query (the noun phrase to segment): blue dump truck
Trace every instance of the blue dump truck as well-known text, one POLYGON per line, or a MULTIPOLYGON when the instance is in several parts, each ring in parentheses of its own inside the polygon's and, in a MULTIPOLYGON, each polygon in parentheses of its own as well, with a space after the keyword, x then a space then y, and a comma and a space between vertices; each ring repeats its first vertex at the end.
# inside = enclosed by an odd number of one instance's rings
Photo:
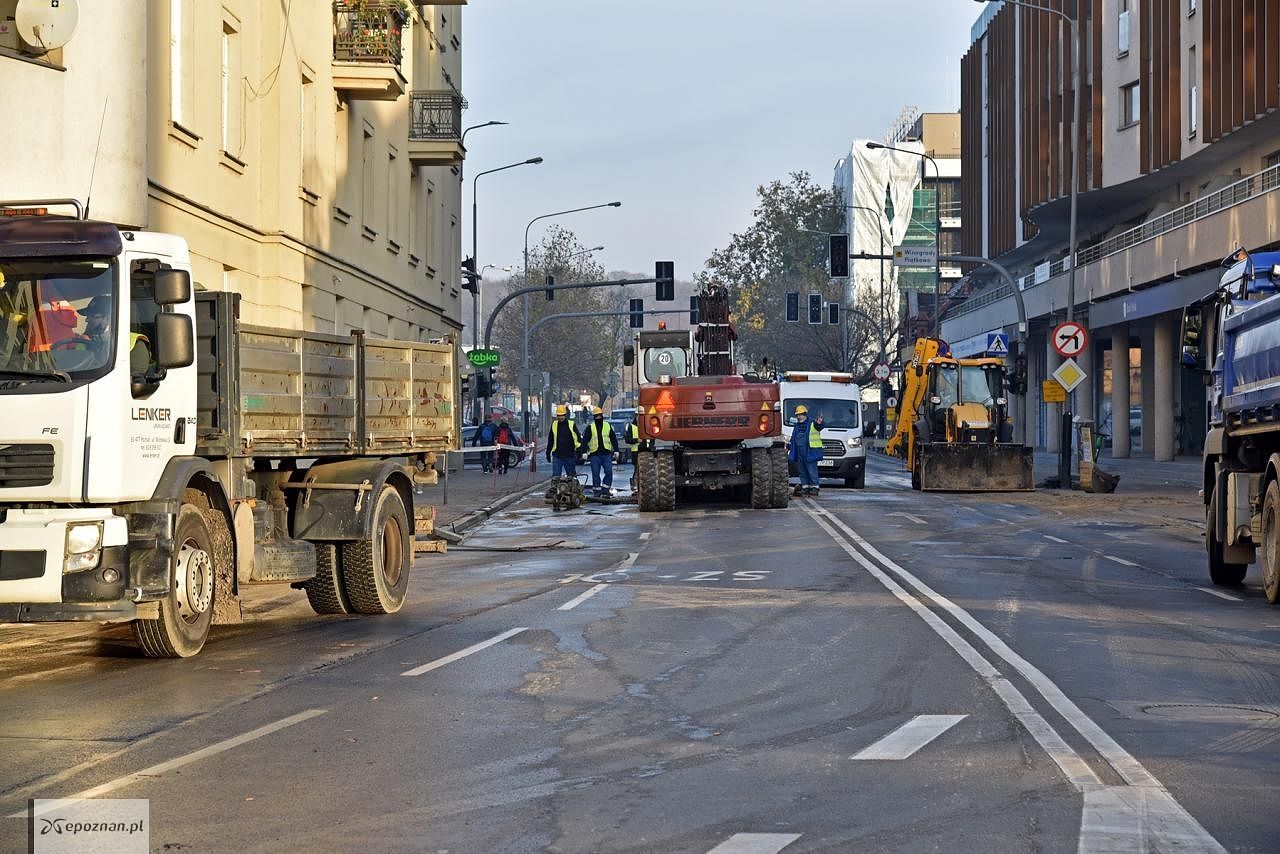
POLYGON ((1210 429, 1205 442, 1203 477, 1206 518, 1205 536, 1211 580, 1218 585, 1239 585, 1244 579, 1250 564, 1259 561, 1266 600, 1274 604, 1280 601, 1280 251, 1239 254, 1223 276, 1215 300, 1203 311, 1200 342, 1210 344, 1212 393, 1210 429))

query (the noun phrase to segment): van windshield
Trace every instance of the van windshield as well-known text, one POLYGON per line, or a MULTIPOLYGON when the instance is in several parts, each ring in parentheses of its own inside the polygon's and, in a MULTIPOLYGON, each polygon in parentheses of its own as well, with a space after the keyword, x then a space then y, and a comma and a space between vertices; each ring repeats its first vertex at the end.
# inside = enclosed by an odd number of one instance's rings
POLYGON ((817 417, 822 416, 824 427, 843 429, 851 429, 859 427, 859 402, 847 399, 801 398, 788 398, 784 403, 784 417, 787 425, 795 425, 795 407, 802 405, 807 406, 809 419, 814 421, 817 417))

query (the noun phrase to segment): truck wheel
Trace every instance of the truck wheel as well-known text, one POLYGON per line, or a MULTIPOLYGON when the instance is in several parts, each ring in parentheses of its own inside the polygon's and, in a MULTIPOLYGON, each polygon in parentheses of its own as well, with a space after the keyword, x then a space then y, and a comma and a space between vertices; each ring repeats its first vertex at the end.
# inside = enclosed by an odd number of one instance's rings
POLYGON ((753 509, 766 509, 772 506, 772 486, 773 482, 771 461, 766 449, 760 448, 753 448, 750 452, 751 473, 751 489, 750 504, 753 509))
POLYGON ((1248 568, 1247 564, 1229 563, 1224 560, 1225 547, 1220 533, 1217 529, 1218 507, 1220 499, 1217 488, 1213 487, 1206 513, 1206 544, 1208 555, 1209 573, 1213 584, 1223 586, 1235 586, 1243 582, 1248 568))
POLYGON ((206 642, 212 620, 216 573, 213 544, 204 513, 200 508, 184 502, 180 507, 174 531, 175 557, 171 565, 170 589, 167 596, 159 602, 160 617, 156 619, 139 619, 132 622, 134 636, 144 654, 149 657, 184 658, 196 655, 206 642))
POLYGON ((854 476, 845 479, 845 483, 846 487, 851 488, 861 489, 865 488, 865 469, 856 472, 854 476))
POLYGON ((777 509, 784 509, 788 506, 790 494, 788 478, 788 461, 785 449, 779 448, 772 448, 768 453, 770 459, 771 475, 770 507, 777 509))
POLYGON ((353 611, 360 614, 384 614, 397 612, 404 603, 412 558, 412 545, 408 518, 403 501, 394 486, 384 485, 374 504, 372 529, 369 538, 342 544, 340 560, 343 583, 353 611))
POLYGON ((1262 514, 1262 546, 1259 552, 1259 563, 1262 574, 1263 591, 1269 603, 1276 604, 1280 599, 1280 540, 1280 486, 1280 482, 1272 481, 1268 485, 1265 495, 1262 514))
POLYGON ((660 511, 673 511, 676 506, 676 478, 673 452, 658 452, 654 454, 656 474, 656 500, 654 509, 660 511))
POLYGON ((332 543, 314 543, 316 554, 316 576, 302 585, 310 605, 315 613, 321 615, 354 613, 343 583, 337 544, 332 543))

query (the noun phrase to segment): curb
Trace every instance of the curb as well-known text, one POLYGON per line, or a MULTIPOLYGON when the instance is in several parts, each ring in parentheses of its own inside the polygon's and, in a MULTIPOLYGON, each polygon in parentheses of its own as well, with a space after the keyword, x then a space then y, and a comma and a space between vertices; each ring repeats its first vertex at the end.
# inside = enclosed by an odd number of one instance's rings
POLYGON ((531 484, 525 488, 508 494, 494 501, 490 504, 464 514, 451 522, 441 526, 450 529, 455 533, 459 534, 485 521, 495 514, 542 488, 542 481, 531 484))

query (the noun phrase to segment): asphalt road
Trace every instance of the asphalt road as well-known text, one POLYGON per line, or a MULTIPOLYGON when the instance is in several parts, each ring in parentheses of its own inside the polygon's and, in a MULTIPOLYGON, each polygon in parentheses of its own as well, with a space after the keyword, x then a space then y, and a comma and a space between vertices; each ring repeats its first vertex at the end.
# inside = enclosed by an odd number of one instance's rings
MULTIPOLYGON (((1204 573, 1196 495, 1182 492, 944 496, 915 494, 893 462, 874 459, 865 490, 830 489, 778 512, 705 505, 673 514, 642 516, 625 504, 554 515, 534 497, 479 528, 462 549, 419 559, 406 609, 387 619, 316 618, 293 591, 265 587, 244 626, 217 629, 200 657, 172 662, 137 659, 121 633, 80 626, 0 628, 0 810, 21 817, 28 799, 80 795, 150 799, 153 850, 802 852, 806 851, 1275 851, 1280 833, 1280 610, 1265 605, 1254 570, 1241 590, 1211 590, 1204 573)), ((0 821, 0 851, 26 845, 27 818, 0 821)))

